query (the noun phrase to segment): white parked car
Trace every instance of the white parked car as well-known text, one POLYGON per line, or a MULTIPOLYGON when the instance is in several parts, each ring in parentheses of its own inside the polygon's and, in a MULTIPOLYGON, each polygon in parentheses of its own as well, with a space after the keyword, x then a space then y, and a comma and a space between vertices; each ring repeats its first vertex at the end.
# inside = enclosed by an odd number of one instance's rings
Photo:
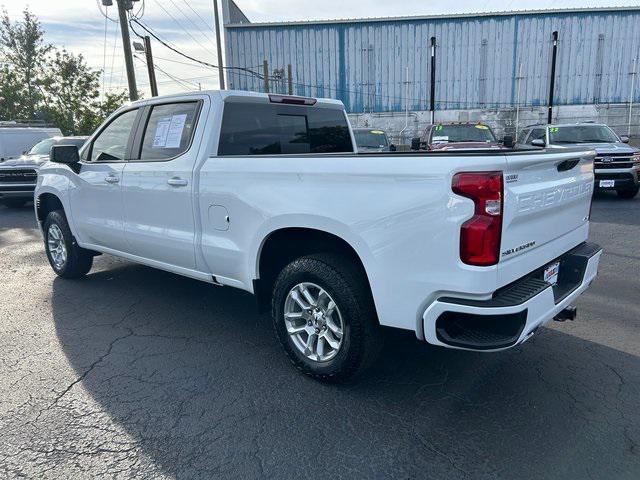
POLYGON ((571 305, 595 278, 602 249, 587 242, 593 179, 593 150, 545 152, 485 151, 446 153, 358 153, 342 103, 331 100, 228 91, 215 91, 154 98, 137 102, 114 113, 78 153, 75 147, 57 146, 52 149, 52 160, 41 168, 35 193, 37 218, 42 227, 47 255, 55 273, 68 279, 89 273, 95 252, 110 254, 216 285, 235 287, 254 293, 263 307, 271 309, 276 332, 287 354, 298 369, 319 379, 345 379, 364 369, 376 356, 380 325, 406 329, 430 344, 469 350, 498 351, 523 343, 552 318, 573 317, 571 305))

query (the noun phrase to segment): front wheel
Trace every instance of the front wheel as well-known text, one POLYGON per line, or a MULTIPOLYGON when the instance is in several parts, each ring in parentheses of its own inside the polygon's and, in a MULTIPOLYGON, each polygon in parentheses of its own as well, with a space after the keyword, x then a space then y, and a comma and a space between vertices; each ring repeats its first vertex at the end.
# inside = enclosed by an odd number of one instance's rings
POLYGON ((91 252, 78 246, 72 234, 63 211, 58 210, 49 213, 44 224, 45 250, 50 264, 55 273, 59 276, 65 278, 78 278, 87 274, 92 267, 93 257, 91 252))
POLYGON ((364 273, 348 258, 332 254, 320 254, 303 257, 293 261, 282 270, 275 283, 272 304, 272 314, 276 333, 285 351, 298 370, 317 379, 331 381, 344 381, 364 371, 376 358, 380 344, 380 334, 372 299, 364 273))
POLYGON ((630 189, 618 190, 617 191, 618 196, 623 199, 633 199, 637 195, 640 190, 640 186, 637 186, 630 189))

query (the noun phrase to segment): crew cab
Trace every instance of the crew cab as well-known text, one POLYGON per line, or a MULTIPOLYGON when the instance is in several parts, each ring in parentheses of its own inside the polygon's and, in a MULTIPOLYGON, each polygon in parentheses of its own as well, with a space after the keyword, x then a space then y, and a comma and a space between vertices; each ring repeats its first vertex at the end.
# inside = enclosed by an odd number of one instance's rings
POLYGON ((595 190, 614 190, 621 199, 633 199, 640 190, 640 150, 628 145, 629 137, 619 137, 608 125, 592 123, 534 125, 525 128, 521 136, 523 143, 528 146, 535 146, 553 149, 592 148, 597 152, 594 163, 595 185, 595 190))
POLYGON ((46 253, 53 270, 64 279, 88 274, 95 254, 106 253, 219 286, 240 288, 254 294, 262 310, 270 307, 277 336, 293 364, 304 373, 323 380, 344 380, 370 366, 380 345, 380 325, 405 329, 431 344, 455 349, 498 351, 523 343, 551 319, 573 316, 572 304, 596 276, 602 249, 587 242, 593 178, 593 151, 511 151, 358 153, 343 104, 333 100, 233 91, 210 91, 140 100, 118 110, 96 131, 80 151, 71 146, 54 146, 51 160, 41 168, 35 193, 37 219, 43 234, 46 253))

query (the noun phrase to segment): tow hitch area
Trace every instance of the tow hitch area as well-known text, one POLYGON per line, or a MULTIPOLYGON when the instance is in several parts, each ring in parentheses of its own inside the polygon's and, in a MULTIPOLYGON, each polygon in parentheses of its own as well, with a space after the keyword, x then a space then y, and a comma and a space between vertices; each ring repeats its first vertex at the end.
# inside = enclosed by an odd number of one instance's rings
POLYGON ((559 322, 563 322, 567 320, 574 321, 577 315, 577 307, 573 306, 570 306, 559 312, 559 314, 554 317, 554 320, 559 322))

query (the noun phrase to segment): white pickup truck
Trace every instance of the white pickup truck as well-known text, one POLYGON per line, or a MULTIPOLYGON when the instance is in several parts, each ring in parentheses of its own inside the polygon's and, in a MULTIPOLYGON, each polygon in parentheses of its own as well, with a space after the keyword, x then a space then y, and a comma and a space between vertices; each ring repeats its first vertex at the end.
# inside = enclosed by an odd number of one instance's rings
POLYGON ((80 151, 74 146, 54 146, 50 161, 40 169, 35 195, 36 211, 51 266, 60 277, 71 278, 88 274, 95 254, 106 253, 217 285, 235 287, 256 294, 260 307, 271 307, 276 333, 295 366, 308 375, 327 380, 344 380, 367 367, 379 349, 379 325, 412 330, 420 340, 444 347, 493 352, 523 343, 550 319, 574 317, 573 303, 595 278, 602 249, 587 242, 593 179, 593 151, 482 151, 446 153, 356 153, 353 134, 340 101, 231 91, 213 91, 148 99, 119 109, 99 128, 80 151))

